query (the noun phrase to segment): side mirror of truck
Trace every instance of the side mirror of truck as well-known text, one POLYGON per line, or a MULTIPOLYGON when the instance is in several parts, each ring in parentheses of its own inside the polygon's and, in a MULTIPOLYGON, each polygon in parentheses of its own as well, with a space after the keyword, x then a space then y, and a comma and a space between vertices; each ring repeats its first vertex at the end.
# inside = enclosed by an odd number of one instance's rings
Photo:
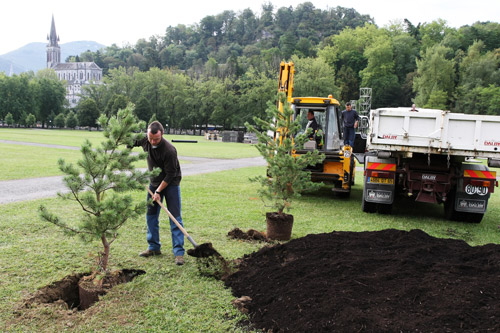
POLYGON ((365 129, 369 127, 369 122, 368 117, 364 116, 360 116, 360 124, 359 128, 361 129, 365 129))

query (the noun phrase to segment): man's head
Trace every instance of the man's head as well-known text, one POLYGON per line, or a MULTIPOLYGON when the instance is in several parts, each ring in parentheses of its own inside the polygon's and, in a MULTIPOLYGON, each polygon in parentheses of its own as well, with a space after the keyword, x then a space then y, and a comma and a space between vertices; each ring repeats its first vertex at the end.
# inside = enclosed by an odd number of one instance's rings
POLYGON ((154 148, 159 145, 163 136, 164 130, 164 129, 160 122, 156 121, 153 121, 148 127, 147 136, 149 141, 153 147, 154 148))
POLYGON ((310 110, 309 110, 307 114, 307 118, 308 120, 312 120, 314 117, 314 112, 310 110))
POLYGON ((346 104, 346 110, 349 111, 351 110, 351 104, 352 103, 348 102, 346 104))

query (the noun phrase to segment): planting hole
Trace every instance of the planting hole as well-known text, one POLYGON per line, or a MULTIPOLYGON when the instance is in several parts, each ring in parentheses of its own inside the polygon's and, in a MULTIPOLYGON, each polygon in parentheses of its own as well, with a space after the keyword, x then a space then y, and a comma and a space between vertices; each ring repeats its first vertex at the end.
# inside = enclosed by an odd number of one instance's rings
POLYGON ((147 273, 143 270, 126 269, 110 273, 111 279, 107 279, 98 293, 96 293, 95 301, 91 302, 90 300, 81 300, 79 290, 79 281, 91 275, 88 273, 81 273, 64 277, 62 280, 54 282, 47 286, 41 288, 23 303, 25 308, 30 308, 37 304, 60 304, 65 303, 69 309, 76 309, 80 311, 85 310, 97 301, 98 301, 98 295, 103 295, 115 285, 132 281, 135 277, 147 273))

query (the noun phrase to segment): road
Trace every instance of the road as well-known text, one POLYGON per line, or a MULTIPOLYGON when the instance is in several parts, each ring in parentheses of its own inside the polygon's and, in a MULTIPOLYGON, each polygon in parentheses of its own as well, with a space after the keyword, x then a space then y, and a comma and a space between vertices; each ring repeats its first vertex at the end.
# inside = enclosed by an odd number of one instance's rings
MULTIPOLYGON (((0 181, 0 204, 31 200, 56 196, 58 192, 65 193, 67 190, 62 181, 63 176, 54 176, 50 177, 33 178, 16 180, 0 181)), ((262 166, 266 165, 264 159, 260 157, 233 159, 213 159, 196 157, 178 156, 179 160, 188 161, 192 163, 181 164, 182 173, 183 177, 187 176, 214 172, 256 166, 262 166)), ((44 147, 64 149, 79 150, 80 147, 22 142, 4 140, 0 140, 0 143, 15 144, 44 147)))

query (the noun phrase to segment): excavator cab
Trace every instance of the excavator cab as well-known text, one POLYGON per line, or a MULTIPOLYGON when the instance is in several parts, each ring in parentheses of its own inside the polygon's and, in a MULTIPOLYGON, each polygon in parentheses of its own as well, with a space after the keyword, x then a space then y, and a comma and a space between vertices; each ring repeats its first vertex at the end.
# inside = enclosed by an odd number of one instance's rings
POLYGON ((294 112, 294 119, 300 120, 301 129, 300 133, 305 133, 308 122, 307 116, 308 112, 312 111, 318 125, 318 131, 310 136, 310 142, 306 142, 304 149, 308 150, 315 149, 322 151, 339 151, 343 141, 341 127, 340 114, 337 101, 330 96, 327 99, 314 97, 300 98, 293 98, 291 107, 294 112))

